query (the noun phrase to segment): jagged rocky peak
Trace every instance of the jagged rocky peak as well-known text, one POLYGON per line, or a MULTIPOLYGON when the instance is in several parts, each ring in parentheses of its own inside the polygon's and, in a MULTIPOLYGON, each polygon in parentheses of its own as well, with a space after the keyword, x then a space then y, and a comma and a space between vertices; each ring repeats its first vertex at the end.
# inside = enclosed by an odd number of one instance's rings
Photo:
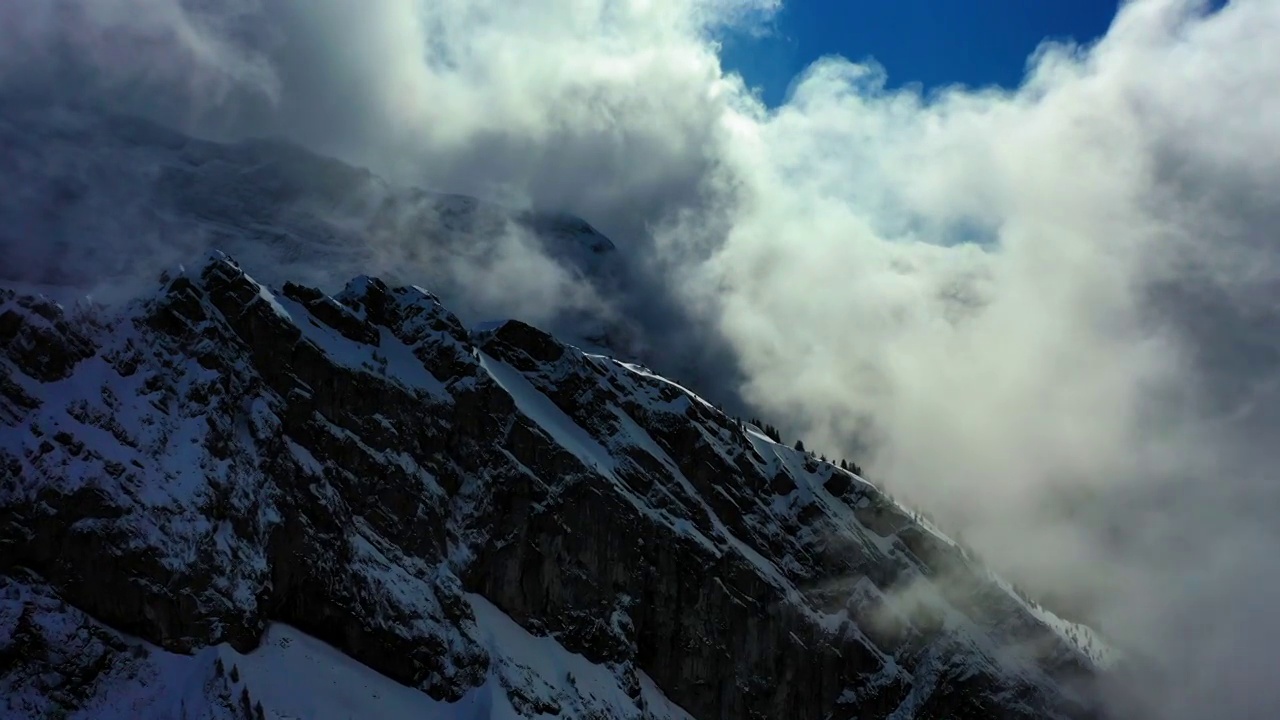
POLYGON ((6 290, 0 304, 0 716, 244 717, 675 718, 1090 718, 1089 687, 1105 666, 1108 651, 1093 635, 1026 602, 950 540, 920 522, 860 477, 773 441, 681 387, 638 366, 588 354, 518 320, 470 332, 431 293, 360 276, 335 295, 295 283, 269 288, 217 251, 198 264, 166 274, 156 292, 118 308, 64 305, 6 290))

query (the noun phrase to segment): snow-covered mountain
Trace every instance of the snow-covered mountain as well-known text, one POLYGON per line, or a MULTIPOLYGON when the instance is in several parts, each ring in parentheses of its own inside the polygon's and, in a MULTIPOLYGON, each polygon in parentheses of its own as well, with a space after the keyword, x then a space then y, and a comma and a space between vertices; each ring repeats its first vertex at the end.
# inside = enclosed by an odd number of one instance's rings
POLYGON ((106 307, 6 289, 0 299, 0 717, 153 718, 904 718, 1096 717, 1090 694, 1111 653, 1087 628, 1065 623, 1026 601, 951 541, 856 475, 782 444, 644 367, 581 351, 525 323, 511 321, 469 330, 428 291, 360 275, 334 295, 300 284, 257 281, 254 267, 213 251, 202 262, 173 270, 133 300, 106 307))

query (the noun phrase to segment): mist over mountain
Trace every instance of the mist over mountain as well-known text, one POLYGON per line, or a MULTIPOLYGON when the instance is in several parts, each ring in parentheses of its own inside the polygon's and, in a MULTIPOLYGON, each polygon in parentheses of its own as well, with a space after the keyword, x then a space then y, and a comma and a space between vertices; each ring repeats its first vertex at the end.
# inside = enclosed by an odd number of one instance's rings
POLYGON ((733 362, 714 335, 704 332, 700 340, 675 341, 705 328, 654 283, 647 266, 582 219, 560 211, 521 210, 467 196, 392 185, 376 175, 281 140, 254 139, 230 144, 196 139, 146 120, 79 105, 48 105, 20 97, 7 102, 0 130, 11 161, 4 175, 5 186, 21 189, 0 201, 2 278, 67 295, 87 294, 102 302, 130 298, 173 264, 191 261, 214 247, 258 262, 267 281, 297 280, 334 288, 356 274, 371 273, 395 282, 423 284, 443 296, 469 324, 513 317, 544 325, 579 344, 646 361, 695 381, 714 397, 735 398, 733 362))
POLYGON ((0 11, 4 279, 91 288, 96 296, 132 297, 119 278, 146 278, 209 247, 242 248, 267 283, 300 282, 333 292, 352 275, 371 274, 434 291, 470 323, 519 316, 578 343, 639 360, 741 413, 760 413, 821 452, 853 457, 896 495, 930 511, 1005 574, 1097 622, 1116 643, 1162 666, 1126 689, 1167 717, 1255 718, 1280 710, 1265 662, 1280 638, 1270 607, 1280 599, 1274 397, 1279 366, 1275 187, 1280 183, 1280 7, 1264 0, 1235 0, 1217 8, 1187 0, 1135 0, 1122 5, 1109 32, 1093 45, 1043 44, 1016 90, 955 87, 929 93, 884 89, 885 68, 829 57, 809 67, 780 107, 766 108, 717 59, 716 33, 766 23, 775 2, 718 0, 663 3, 390 2, 381 4, 65 0, 0 11))

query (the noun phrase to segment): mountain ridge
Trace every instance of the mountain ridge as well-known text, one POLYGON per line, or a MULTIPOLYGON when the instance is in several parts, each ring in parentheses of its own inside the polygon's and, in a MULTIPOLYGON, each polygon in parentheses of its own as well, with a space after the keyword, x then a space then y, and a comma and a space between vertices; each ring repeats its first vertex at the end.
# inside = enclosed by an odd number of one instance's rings
MULTIPOLYGON (((172 667, 171 654, 202 656, 180 697, 198 717, 230 717, 240 705, 215 680, 209 647, 236 663, 285 635, 331 666, 346 656, 464 717, 1012 717, 1094 717, 1088 689, 1105 667, 1107 651, 1091 634, 1030 606, 960 549, 855 475, 773 441, 677 384, 632 364, 581 351, 519 320, 471 332, 428 291, 360 276, 334 296, 290 282, 275 291, 217 250, 200 263, 163 276, 161 291, 113 310, 5 292, 0 299, 0 420, 7 426, 1 446, 0 543, 5 604, 0 612, 0 654, 11 659, 0 684, 27 709, 60 707, 87 715, 137 689, 129 667, 172 667), (98 638, 87 669, 67 653, 57 617, 81 618, 70 638, 98 638), (543 641, 576 672, 535 667, 520 646, 543 641), (46 679, 59 667, 64 679, 87 676, 74 693, 46 679), (506 644, 491 637, 496 626, 520 628, 506 644), (487 686, 487 706, 459 706, 487 686), (586 671, 596 691, 580 689, 575 678, 586 671)), ((170 693, 141 704, 138 717, 164 717, 175 696, 170 693)), ((266 697, 268 717, 288 717, 289 698, 266 697)))

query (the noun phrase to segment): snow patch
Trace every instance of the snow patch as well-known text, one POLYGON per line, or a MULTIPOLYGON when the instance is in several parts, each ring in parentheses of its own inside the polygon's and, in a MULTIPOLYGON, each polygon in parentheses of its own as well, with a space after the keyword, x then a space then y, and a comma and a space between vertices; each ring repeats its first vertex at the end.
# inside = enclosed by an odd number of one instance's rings
POLYGON ((477 350, 481 365, 488 373, 512 398, 521 412, 550 435, 553 440, 580 459, 585 466, 612 478, 615 470, 615 460, 592 436, 561 410, 545 395, 534 387, 525 377, 512 367, 477 350))

